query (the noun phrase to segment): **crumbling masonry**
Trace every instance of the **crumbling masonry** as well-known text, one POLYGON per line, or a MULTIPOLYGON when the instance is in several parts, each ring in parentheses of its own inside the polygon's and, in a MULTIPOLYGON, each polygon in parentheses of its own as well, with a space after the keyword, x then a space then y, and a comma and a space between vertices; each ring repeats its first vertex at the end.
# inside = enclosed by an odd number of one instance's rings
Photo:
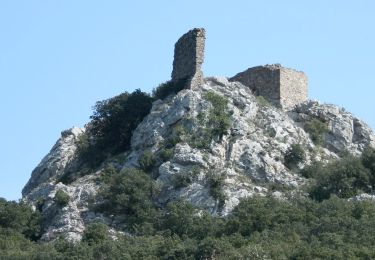
POLYGON ((172 81, 177 81, 183 79, 188 79, 187 86, 192 89, 196 89, 198 87, 203 84, 203 74, 201 69, 204 59, 205 35, 205 30, 202 28, 196 28, 184 34, 175 44, 173 67, 172 76, 172 81))
MULTIPOLYGON (((260 95, 276 106, 280 107, 286 110, 293 108, 294 106, 307 100, 308 96, 308 80, 306 75, 302 72, 282 67, 280 64, 272 64, 274 65, 257 66, 242 72, 229 79, 231 81, 237 81, 247 86, 253 91, 255 95, 260 95)), ((172 81, 187 80, 186 88, 197 89, 204 83, 203 76, 201 69, 204 60, 205 38, 205 30, 202 28, 195 28, 182 36, 175 45, 172 77, 172 81)))
POLYGON ((294 106, 307 100, 308 94, 308 80, 306 75, 302 72, 287 68, 282 67, 280 64, 272 64, 274 65, 269 65, 253 67, 230 78, 230 81, 238 81, 252 89, 255 95, 263 96, 265 98, 274 105, 281 107, 286 110, 293 108, 294 106))

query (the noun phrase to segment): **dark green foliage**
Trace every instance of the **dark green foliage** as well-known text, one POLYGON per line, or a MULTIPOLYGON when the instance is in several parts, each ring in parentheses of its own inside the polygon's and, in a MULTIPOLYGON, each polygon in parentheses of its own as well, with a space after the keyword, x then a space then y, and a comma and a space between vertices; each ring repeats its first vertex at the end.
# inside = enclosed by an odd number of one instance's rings
POLYGON ((341 198, 349 198, 363 192, 371 192, 372 188, 371 177, 371 171, 362 164, 361 159, 351 156, 347 156, 339 160, 330 163, 324 166, 320 164, 314 164, 311 169, 304 170, 304 174, 315 179, 316 183, 311 189, 310 193, 311 197, 319 201, 329 198, 332 193, 341 198))
POLYGON ((64 207, 69 204, 70 199, 69 195, 62 190, 58 190, 55 195, 54 200, 56 204, 60 207, 64 207))
POLYGON ((305 168, 300 171, 300 174, 304 177, 308 179, 313 179, 317 177, 319 173, 320 172, 321 172, 324 167, 324 164, 320 162, 316 161, 315 161, 310 165, 306 166, 305 168))
POLYGON ((82 241, 91 244, 99 243, 109 239, 108 230, 108 226, 102 223, 91 223, 93 224, 89 224, 86 228, 83 236, 82 241))
POLYGON ((190 185, 197 177, 197 174, 198 176, 200 170, 198 166, 193 166, 191 170, 192 171, 180 173, 174 175, 174 180, 173 178, 174 184, 174 186, 176 189, 186 187, 190 185))
POLYGON ((38 238, 40 234, 41 228, 40 224, 41 218, 40 213, 37 211, 34 212, 31 207, 22 202, 18 203, 13 201, 7 201, 0 197, 0 228, 13 230, 15 232, 22 234, 27 238, 34 240, 38 238))
POLYGON ((151 234, 140 234, 132 236, 119 236, 117 240, 108 239, 107 226, 98 223, 87 226, 82 243, 72 243, 62 239, 49 243, 41 244, 30 241, 15 229, 11 229, 0 226, 0 259, 7 259, 375 259, 375 204, 371 202, 355 202, 333 196, 322 202, 318 202, 305 198, 296 198, 289 200, 280 200, 269 197, 256 197, 243 199, 234 210, 232 214, 225 218, 213 217, 205 211, 199 211, 190 204, 184 201, 177 201, 170 203, 164 211, 154 218, 156 232, 151 234))
POLYGON ((172 94, 175 94, 185 88, 188 80, 188 78, 184 78, 186 79, 181 79, 177 81, 173 81, 171 80, 161 84, 156 88, 153 91, 153 97, 155 100, 159 99, 163 99, 172 94))
POLYGON ((306 156, 305 153, 304 148, 299 144, 292 144, 290 148, 285 155, 284 160, 288 168, 293 168, 297 166, 300 163, 304 161, 306 156))
POLYGON ((183 126, 178 124, 179 125, 177 125, 173 127, 171 132, 169 138, 167 138, 164 145, 166 149, 171 149, 175 147, 175 145, 181 142, 183 137, 188 134, 187 133, 186 129, 183 126))
POLYGON ((324 136, 329 130, 327 124, 324 122, 315 118, 305 123, 304 128, 307 133, 309 133, 312 140, 316 145, 322 145, 324 141, 324 136))
POLYGON ((225 202, 226 197, 223 191, 223 189, 225 177, 223 174, 217 174, 213 172, 209 172, 207 175, 207 180, 210 190, 210 195, 218 201, 220 206, 225 202))
POLYGON ((362 154, 361 159, 362 162, 365 167, 370 171, 370 175, 369 177, 371 184, 373 190, 375 190, 375 150, 372 148, 368 147, 362 154))
POLYGON ((210 91, 205 95, 205 99, 212 104, 212 108, 209 113, 207 126, 210 126, 212 135, 214 137, 218 137, 220 141, 223 136, 227 134, 231 124, 230 115, 228 111, 227 104, 228 106, 228 100, 222 96, 218 95, 211 91, 210 91))
POLYGON ((161 150, 159 155, 162 161, 165 162, 169 160, 173 155, 173 149, 166 148, 161 150))
POLYGON ((189 186, 192 182, 191 176, 190 176, 186 173, 178 173, 180 174, 175 174, 173 180, 174 186, 176 189, 185 187, 189 186))
POLYGON ((224 97, 217 94, 212 91, 208 91, 204 96, 207 101, 211 103, 212 107, 209 109, 208 113, 200 112, 197 116, 199 127, 195 134, 190 136, 190 140, 189 144, 194 147, 198 148, 209 149, 212 141, 221 141, 223 136, 227 134, 231 125, 231 114, 228 110, 228 100, 224 97))
POLYGON ((148 94, 143 92, 138 89, 130 94, 126 92, 110 99, 97 102, 94 108, 94 112, 91 118, 92 120, 89 124, 86 133, 82 135, 78 143, 78 150, 81 158, 91 166, 97 166, 109 155, 113 155, 127 150, 130 146, 130 140, 133 132, 138 125, 149 112, 152 106, 152 99, 148 94))
POLYGON ((103 201, 99 208, 99 210, 109 214, 122 214, 126 215, 126 220, 131 230, 135 224, 137 224, 152 221, 155 215, 155 208, 152 201, 153 189, 153 181, 149 175, 140 170, 132 169, 126 169, 120 172, 113 171, 104 184, 101 193, 100 191, 100 196, 103 201))
POLYGON ((138 161, 139 164, 141 169, 146 172, 150 172, 153 168, 156 162, 156 160, 154 154, 150 151, 145 151, 140 157, 138 161))

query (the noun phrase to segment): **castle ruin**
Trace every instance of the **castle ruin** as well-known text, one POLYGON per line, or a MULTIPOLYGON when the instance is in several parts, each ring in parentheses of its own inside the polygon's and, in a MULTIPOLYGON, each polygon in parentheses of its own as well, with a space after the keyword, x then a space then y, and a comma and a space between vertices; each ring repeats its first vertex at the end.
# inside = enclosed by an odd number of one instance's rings
MULTIPOLYGON (((263 97, 273 104, 286 110, 293 108, 294 106, 307 100, 308 96, 308 80, 306 75, 302 72, 283 67, 279 64, 272 64, 274 65, 257 66, 242 72, 229 79, 231 81, 237 81, 249 87, 255 94, 263 97)), ((204 60, 205 38, 205 30, 202 28, 196 28, 186 33, 177 41, 175 45, 173 66, 172 77, 172 81, 177 82, 181 80, 187 80, 186 88, 196 89, 204 83, 203 76, 201 69, 204 60)))
POLYGON ((187 85, 190 89, 195 89, 203 84, 203 74, 201 69, 204 59, 205 35, 205 30, 202 28, 196 28, 191 30, 185 34, 176 42, 174 52, 174 56, 172 76, 172 81, 188 80, 187 85))
POLYGON ((265 98, 274 105, 281 107, 286 110, 293 108, 294 106, 307 100, 308 94, 308 80, 306 75, 302 72, 287 68, 282 67, 279 63, 271 65, 259 66, 247 69, 246 71, 239 73, 228 80, 233 81, 238 81, 252 89, 255 95, 263 96, 265 98))

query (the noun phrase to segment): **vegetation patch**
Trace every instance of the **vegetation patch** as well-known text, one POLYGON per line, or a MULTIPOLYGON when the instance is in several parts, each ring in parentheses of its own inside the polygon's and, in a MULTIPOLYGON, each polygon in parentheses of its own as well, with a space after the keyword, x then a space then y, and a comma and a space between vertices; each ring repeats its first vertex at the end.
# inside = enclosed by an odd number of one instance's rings
POLYGON ((165 162, 169 160, 173 155, 173 149, 171 148, 164 148, 160 151, 159 155, 162 161, 165 162))
POLYGON ((155 100, 159 99, 163 99, 172 94, 177 94, 177 93, 185 88, 188 81, 188 78, 184 78, 176 81, 172 81, 172 80, 166 82, 159 85, 157 88, 153 89, 153 97, 155 100))
POLYGON ((148 115, 151 108, 153 99, 149 94, 143 92, 138 89, 131 93, 125 92, 115 97, 102 101, 97 102, 94 108, 94 112, 91 118, 91 122, 87 125, 86 133, 81 136, 78 142, 78 153, 82 161, 93 167, 97 167, 107 157, 118 154, 127 150, 130 148, 130 140, 133 132, 146 115, 148 115))
POLYGON ((109 239, 108 230, 108 226, 102 223, 92 223, 88 225, 87 225, 82 238, 82 242, 86 242, 90 245, 101 243, 104 241, 109 239))
POLYGON ((147 222, 152 222, 156 212, 152 199, 154 186, 154 182, 150 176, 141 170, 131 169, 126 169, 119 172, 112 168, 108 169, 105 177, 103 177, 104 182, 98 196, 98 201, 103 201, 96 209, 107 214, 124 215, 130 230, 134 229, 134 225, 147 222))
POLYGON ((54 200, 54 201, 58 206, 62 208, 63 207, 67 206, 70 200, 70 199, 69 195, 62 190, 58 190, 55 195, 54 200))
POLYGON ((207 113, 201 112, 197 115, 198 122, 200 126, 197 130, 195 135, 191 136, 189 144, 194 147, 208 149, 210 146, 213 140, 217 141, 221 141, 224 135, 228 134, 229 129, 231 125, 231 114, 228 110, 228 100, 212 91, 208 91, 204 96, 205 100, 207 100, 211 105, 211 107, 207 113))
POLYGON ((315 118, 311 119, 313 120, 308 121, 304 124, 304 128, 306 132, 310 134, 311 140, 317 145, 322 145, 324 142, 324 138, 325 134, 329 132, 328 126, 327 123, 315 118))
POLYGON ((304 148, 299 144, 292 144, 291 146, 286 153, 284 157, 284 161, 286 166, 290 169, 292 169, 298 166, 298 164, 303 162, 306 158, 306 156, 304 148))
POLYGON ((175 174, 173 180, 174 186, 176 189, 186 187, 193 183, 193 182, 197 177, 200 171, 200 168, 197 166, 193 166, 191 170, 192 171, 175 174))
POLYGON ((257 103, 262 107, 267 107, 271 106, 271 104, 267 99, 262 96, 258 95, 260 96, 256 96, 257 103))
POLYGON ((151 151, 145 151, 140 157, 138 161, 140 167, 143 171, 147 172, 151 172, 156 162, 156 159, 154 155, 151 151))
POLYGON ((221 206, 225 203, 226 197, 226 196, 223 191, 224 183, 225 179, 225 175, 223 174, 217 174, 213 172, 208 172, 207 175, 207 180, 209 187, 210 191, 210 195, 214 198, 219 202, 219 206, 221 206))

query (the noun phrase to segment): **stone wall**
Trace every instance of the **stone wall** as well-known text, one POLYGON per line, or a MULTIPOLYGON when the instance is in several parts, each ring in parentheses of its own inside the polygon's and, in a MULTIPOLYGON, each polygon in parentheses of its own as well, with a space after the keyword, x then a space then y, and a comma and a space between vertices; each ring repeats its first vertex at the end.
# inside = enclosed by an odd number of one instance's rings
POLYGON ((287 110, 291 108, 295 105, 304 102, 307 98, 308 94, 307 83, 307 78, 305 73, 282 67, 280 64, 272 64, 274 65, 269 65, 253 67, 230 78, 230 81, 238 81, 252 89, 255 94, 264 97, 273 104, 287 110))
POLYGON ((282 107, 286 109, 293 108, 296 104, 300 104, 308 99, 308 79, 305 73, 291 69, 281 67, 280 72, 280 103, 282 107))
POLYGON ((201 69, 204 59, 205 35, 205 30, 202 28, 196 28, 191 30, 185 34, 177 41, 175 45, 173 66, 172 77, 172 81, 177 81, 183 79, 189 78, 188 87, 194 89, 203 84, 203 74, 201 69))

